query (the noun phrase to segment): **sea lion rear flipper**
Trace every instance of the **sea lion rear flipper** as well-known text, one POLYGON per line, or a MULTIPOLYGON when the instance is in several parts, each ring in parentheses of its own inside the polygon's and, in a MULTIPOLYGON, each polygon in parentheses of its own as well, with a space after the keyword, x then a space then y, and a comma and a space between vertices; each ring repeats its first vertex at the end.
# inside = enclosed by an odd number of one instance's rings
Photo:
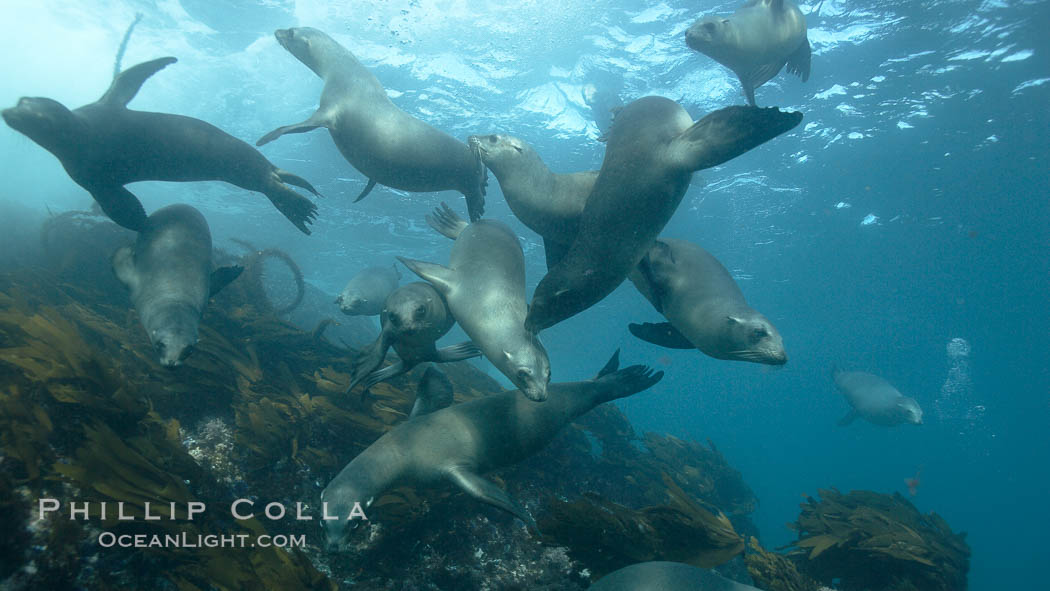
POLYGON ((282 182, 303 188, 309 191, 316 196, 321 197, 323 196, 306 180, 299 176, 279 168, 274 171, 282 182))
POLYGON ((313 222, 316 217, 317 208, 315 204, 307 198, 284 185, 280 178, 275 170, 273 180, 264 192, 267 197, 278 210, 302 232, 308 236, 311 232, 306 225, 313 222))
POLYGON ((629 331, 636 337, 644 341, 663 347, 675 349, 693 349, 697 347, 669 323, 659 323, 629 324, 629 331))
POLYGON ((231 282, 237 278, 244 271, 244 267, 239 265, 232 265, 217 268, 211 273, 210 280, 210 292, 209 297, 216 295, 231 282))
POLYGON ((841 427, 846 426, 852 423, 859 416, 857 410, 851 410, 850 412, 837 422, 837 425, 841 427))
POLYGON ((148 217, 139 199, 132 193, 122 186, 91 190, 91 194, 102 210, 112 221, 125 228, 138 232, 143 231, 147 224, 148 217))
POLYGON ((407 372, 413 367, 407 366, 402 360, 398 360, 390 365, 378 370, 372 372, 365 377, 363 381, 366 390, 377 384, 407 372))
POLYGON ((111 264, 116 277, 130 290, 134 291, 138 280, 138 276, 135 270, 134 263, 134 249, 132 245, 127 245, 117 249, 111 257, 111 264))
POLYGON ((97 102, 103 104, 119 107, 125 107, 135 96, 145 81, 155 73, 178 60, 173 57, 165 57, 138 64, 116 75, 107 91, 97 102))
POLYGON ((443 295, 447 295, 452 290, 454 282, 454 271, 447 267, 438 264, 410 259, 398 256, 397 259, 418 276, 431 284, 443 295))
POLYGON ((480 356, 483 354, 472 341, 467 341, 459 344, 446 347, 437 350, 438 355, 437 360, 440 362, 451 362, 460 361, 480 356))
POLYGON ((598 373, 593 380, 597 380, 618 370, 620 349, 617 349, 603 368, 598 373))
POLYGON ((551 241, 544 237, 543 240, 547 269, 549 270, 565 257, 571 245, 570 243, 561 243, 551 241))
POLYGON ((356 203, 360 201, 366 197, 372 190, 376 186, 376 181, 370 178, 366 186, 360 194, 355 198, 353 202, 356 203))
POLYGON ((478 475, 463 468, 457 467, 448 471, 449 478, 465 492, 476 499, 508 512, 521 519, 532 532, 538 533, 539 529, 535 521, 527 511, 507 495, 507 493, 491 482, 478 475))
POLYGON ((803 83, 807 81, 810 75, 811 57, 811 47, 807 37, 805 36, 797 49, 787 57, 786 70, 790 73, 799 76, 803 83))
POLYGON ((760 145, 797 126, 803 119, 802 113, 769 108, 730 106, 710 113, 673 139, 668 148, 669 154, 684 169, 694 171, 709 168, 726 162, 760 145))
POLYGON ((461 232, 468 226, 467 222, 463 221, 446 203, 442 202, 440 207, 433 210, 432 214, 428 214, 425 218, 428 224, 431 228, 452 240, 456 240, 461 232))
POLYGON ((654 372, 650 367, 642 365, 634 365, 605 375, 596 380, 601 382, 603 386, 594 400, 595 405, 630 396, 648 389, 660 381, 664 375, 663 371, 654 372))

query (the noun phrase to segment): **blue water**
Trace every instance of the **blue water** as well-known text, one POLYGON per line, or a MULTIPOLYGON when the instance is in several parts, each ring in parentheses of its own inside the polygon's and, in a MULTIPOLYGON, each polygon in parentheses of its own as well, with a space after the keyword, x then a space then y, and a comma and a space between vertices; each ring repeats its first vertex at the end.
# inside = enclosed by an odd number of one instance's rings
MULTIPOLYGON (((801 496, 825 487, 907 492, 903 481, 921 471, 916 506, 942 514, 973 546, 970 589, 1031 588, 1045 562, 1050 458, 1050 374, 1047 357, 1050 256, 1050 48, 1045 37, 1049 3, 1032 1, 826 2, 803 5, 815 54, 809 83, 782 74, 758 90, 758 103, 802 110, 806 118, 799 128, 721 167, 699 174, 664 234, 699 242, 732 270, 752 305, 773 321, 783 335, 791 361, 781 370, 708 358, 697 352, 659 350, 630 337, 627 322, 658 320, 658 315, 628 284, 583 314, 544 333, 556 382, 592 375, 618 346, 628 362, 646 362, 668 372, 657 388, 621 403, 638 428, 714 441, 755 490, 762 504, 755 518, 767 547, 788 543, 801 496), (847 409, 826 374, 832 364, 879 373, 924 406, 926 423, 920 427, 835 426, 847 409)), ((728 71, 684 46, 684 30, 701 12, 731 12, 735 3, 650 1, 475 2, 444 0, 326 2, 178 0, 159 2, 8 0, 0 49, 0 106, 11 106, 23 95, 52 97, 73 108, 97 99, 109 84, 116 47, 136 12, 144 15, 127 48, 124 66, 171 54, 180 60, 147 82, 131 108, 179 113, 204 119, 247 141, 306 116, 315 108, 322 82, 273 41, 274 28, 313 25, 335 36, 375 72, 399 106, 461 139, 472 133, 514 133, 532 144, 555 172, 598 168, 604 149, 598 138, 609 106, 653 93, 679 100, 694 117, 743 99, 728 71)), ((350 204, 365 182, 340 156, 325 132, 284 137, 262 150, 273 162, 312 181, 324 194, 313 236, 302 236, 260 196, 216 183, 135 185, 148 211, 173 202, 189 202, 206 213, 220 248, 235 236, 282 247, 300 262, 309 282, 334 295, 357 269, 399 256, 445 261, 451 243, 427 229, 422 216, 443 200, 463 210, 459 194, 402 194, 380 186, 362 203, 350 204)), ((47 152, 5 126, 0 132, 4 185, 0 198, 44 212, 86 207, 90 200, 47 152)), ((514 220, 490 176, 487 216, 511 222, 525 241, 529 293, 545 272, 538 238, 514 220)))

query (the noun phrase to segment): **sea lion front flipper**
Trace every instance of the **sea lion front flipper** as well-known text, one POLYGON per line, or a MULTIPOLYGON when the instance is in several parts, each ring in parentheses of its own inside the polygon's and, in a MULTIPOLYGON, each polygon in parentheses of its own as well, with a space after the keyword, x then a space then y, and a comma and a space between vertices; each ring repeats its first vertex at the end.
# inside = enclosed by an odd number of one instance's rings
POLYGON ((376 186, 376 181, 370 178, 366 186, 360 194, 355 198, 353 202, 356 203, 360 201, 366 197, 372 190, 376 186))
POLYGON ((133 99, 145 81, 160 70, 178 61, 175 57, 165 57, 138 64, 116 75, 107 91, 97 102, 111 106, 124 107, 133 99))
POLYGON ((846 426, 852 423, 859 415, 857 411, 853 409, 837 422, 837 425, 841 427, 846 426))
POLYGON ((538 533, 539 529, 535 521, 527 511, 512 499, 501 489, 496 485, 480 476, 461 467, 456 467, 447 472, 451 480, 465 492, 476 499, 508 512, 522 520, 531 531, 538 533))
POLYGON ((134 249, 132 245, 127 245, 117 249, 111 257, 111 265, 116 276, 129 290, 133 291, 137 288, 138 276, 134 264, 134 249))
POLYGON ((740 72, 738 75, 748 97, 749 105, 755 106, 754 91, 759 87, 777 75, 784 66, 786 59, 774 62, 760 65, 747 72, 740 72))
POLYGON ((629 331, 636 337, 644 341, 663 347, 675 349, 692 349, 697 348, 686 337, 669 323, 649 323, 639 324, 633 323, 629 325, 629 331))
POLYGON ((729 106, 708 114, 673 139, 668 147, 668 156, 686 170, 695 171, 716 166, 732 159, 760 145, 797 126, 802 121, 803 113, 769 108, 729 106))
POLYGON ((209 297, 216 295, 231 282, 237 278, 244 271, 244 267, 239 265, 232 265, 217 268, 211 273, 210 280, 210 292, 209 297))
POLYGON ((571 246, 571 243, 565 243, 553 242, 544 237, 543 242, 547 269, 549 270, 564 258, 571 246))
POLYGON ((349 393, 358 383, 367 378, 381 365, 392 342, 389 330, 385 326, 376 341, 366 349, 361 351, 359 355, 353 360, 350 375, 350 383, 345 392, 349 393))
POLYGON ((104 188, 95 188, 91 190, 91 194, 102 210, 111 220, 123 227, 140 233, 146 228, 148 217, 139 199, 132 193, 122 186, 104 188))
POLYGON ((810 75, 811 59, 811 46, 808 40, 808 36, 805 36, 797 49, 787 57, 786 70, 790 73, 799 76, 803 83, 807 81, 810 75))
POLYGON ((327 126, 322 116, 316 112, 309 118, 301 122, 280 127, 266 134, 256 142, 256 146, 262 146, 272 141, 285 134, 296 133, 303 133, 311 131, 318 128, 327 126))
POLYGON ((413 367, 407 366, 402 360, 398 360, 390 365, 378 370, 372 372, 365 377, 363 382, 366 391, 377 384, 407 372, 413 367))
POLYGON ((447 295, 452 291, 455 281, 455 272, 451 269, 442 265, 397 256, 396 258, 404 264, 409 270, 413 271, 416 275, 432 284, 443 295, 447 295))
POLYGON ((459 361, 481 356, 483 352, 471 341, 461 343, 443 348, 437 350, 437 361, 445 363, 459 361))

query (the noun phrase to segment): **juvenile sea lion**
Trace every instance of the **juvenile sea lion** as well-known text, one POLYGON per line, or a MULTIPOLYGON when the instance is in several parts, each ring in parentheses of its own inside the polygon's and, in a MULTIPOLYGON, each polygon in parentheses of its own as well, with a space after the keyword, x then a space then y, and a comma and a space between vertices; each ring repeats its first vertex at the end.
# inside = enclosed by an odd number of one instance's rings
POLYGON ((534 291, 525 327, 535 333, 583 311, 609 294, 624 280, 649 249, 681 201, 695 171, 721 164, 796 126, 802 119, 802 113, 737 106, 720 109, 694 123, 684 108, 669 99, 653 96, 635 100, 618 113, 609 134, 604 162, 580 217, 579 230, 566 255, 549 270, 534 291))
POLYGON ((388 266, 376 266, 365 268, 352 278, 335 301, 345 315, 359 315, 366 316, 377 315, 382 312, 384 303, 391 292, 397 288, 401 274, 397 269, 395 264, 388 266))
POLYGON ((276 167, 252 146, 199 119, 179 115, 128 110, 126 106, 147 79, 161 69, 177 61, 171 56, 133 66, 116 76, 107 92, 96 102, 71 111, 53 99, 23 97, 16 106, 1 112, 5 122, 55 155, 73 180, 91 193, 104 212, 117 224, 136 231, 145 230, 147 215, 138 198, 122 185, 140 181, 224 181, 242 188, 263 193, 302 232, 309 234, 307 226, 316 217, 316 207, 310 200, 290 189, 285 183, 302 187, 317 195, 317 191, 304 179, 276 167))
POLYGON ((454 392, 452 383, 445 373, 431 365, 425 370, 418 387, 416 399, 409 415, 409 419, 436 411, 451 405, 453 401, 454 392))
POLYGON ((307 27, 276 30, 277 42, 325 81, 317 111, 303 122, 281 127, 266 134, 256 144, 261 146, 284 134, 306 132, 321 127, 327 128, 336 145, 346 160, 370 180, 355 202, 363 199, 377 183, 405 191, 422 192, 456 190, 465 195, 471 220, 480 219, 484 209, 486 173, 478 155, 462 142, 399 109, 389 98, 379 80, 355 58, 352 53, 322 31, 307 27))
POLYGON ((761 591, 755 587, 739 583, 725 578, 710 570, 675 562, 654 561, 634 564, 608 574, 589 587, 587 591, 761 591))
POLYGON ((244 271, 240 266, 221 267, 212 272, 212 241, 208 225, 201 213, 189 205, 177 204, 160 209, 149 216, 144 228, 133 245, 121 247, 112 256, 112 265, 117 276, 129 289, 132 302, 159 356, 160 363, 166 367, 176 367, 191 353, 198 339, 198 325, 208 300, 244 271))
POLYGON ((760 313, 749 306, 736 282, 722 264, 703 248, 689 242, 660 237, 629 277, 638 289, 669 322, 657 324, 631 324, 628 329, 638 338, 664 347, 686 349, 696 348, 713 358, 781 365, 787 361, 782 339, 775 327, 760 313))
POLYGON ((553 173, 531 146, 519 138, 507 135, 473 135, 468 138, 468 144, 480 153, 482 161, 495 175, 510 209, 521 222, 542 237, 548 269, 557 263, 568 249, 577 232, 580 216, 599 172, 553 173))
POLYGON ((426 218, 432 227, 455 242, 451 252, 449 267, 397 257, 412 271, 435 286, 445 296, 454 317, 486 357, 532 401, 546 400, 546 387, 550 380, 550 366, 547 353, 537 336, 524 328, 526 313, 524 255, 517 236, 503 223, 490 220, 480 220, 469 225, 458 217, 446 204, 426 218))
POLYGON ((730 17, 706 16, 696 21, 686 32, 686 42, 689 47, 706 55, 733 71, 739 78, 749 104, 755 106, 754 90, 778 74, 785 65, 790 73, 800 76, 803 82, 807 81, 810 73, 811 51, 805 18, 795 4, 789 0, 749 0, 730 17))
POLYGON ((863 418, 874 424, 885 426, 894 426, 902 424, 922 424, 923 411, 913 398, 903 396, 898 390, 883 378, 864 372, 833 370, 833 380, 852 408, 848 414, 839 421, 839 426, 846 426, 859 417, 863 418))
POLYGON ((536 524, 527 511, 480 474, 519 462, 545 447, 566 424, 600 404, 640 392, 656 384, 664 374, 638 364, 618 371, 618 351, 595 378, 582 382, 553 384, 549 386, 550 398, 542 404, 535 404, 512 390, 472 400, 417 417, 394 427, 356 457, 322 491, 321 501, 327 504, 327 513, 341 519, 322 521, 330 548, 338 545, 347 533, 348 515, 355 502, 369 503, 391 487, 404 484, 423 485, 444 479, 450 480, 474 498, 509 512, 536 530, 536 524))
POLYGON ((480 356, 481 352, 469 341, 437 350, 435 343, 451 329, 455 321, 446 304, 444 297, 432 286, 425 282, 413 282, 395 289, 386 299, 380 317, 382 331, 374 343, 364 349, 354 362, 348 391, 362 381, 365 385, 365 390, 378 383, 407 372, 420 363, 429 361, 439 363, 457 361, 480 356), (379 369, 390 347, 394 348, 400 359, 387 367, 379 369))

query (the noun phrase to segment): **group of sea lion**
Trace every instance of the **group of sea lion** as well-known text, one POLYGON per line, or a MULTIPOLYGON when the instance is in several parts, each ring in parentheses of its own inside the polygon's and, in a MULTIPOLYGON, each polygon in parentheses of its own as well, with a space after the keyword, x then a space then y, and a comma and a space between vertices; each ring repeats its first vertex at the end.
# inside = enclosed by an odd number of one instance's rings
MULTIPOLYGON (((701 18, 686 32, 687 43, 738 73, 749 105, 721 108, 695 122, 677 102, 658 96, 641 97, 619 110, 607 135, 606 151, 600 171, 554 174, 530 145, 510 135, 472 135, 464 143, 397 108, 377 78, 347 49, 320 30, 305 27, 276 30, 278 43, 325 81, 318 109, 306 121, 277 128, 257 141, 259 147, 287 134, 326 128, 345 159, 369 180, 358 201, 379 184, 407 191, 457 190, 465 196, 469 223, 445 205, 426 218, 431 227, 454 241, 448 265, 397 258, 424 281, 398 286, 400 274, 394 267, 372 267, 353 279, 336 301, 345 314, 379 315, 382 329, 378 340, 354 359, 350 388, 386 380, 424 362, 447 362, 485 355, 518 389, 453 406, 451 381, 432 365, 425 372, 411 416, 356 457, 325 489, 322 498, 334 513, 375 497, 396 483, 451 480, 475 498, 507 510, 535 529, 531 515, 480 474, 516 462, 541 449, 563 426, 600 403, 643 391, 661 380, 663 373, 638 365, 619 370, 617 354, 593 380, 550 385, 551 365, 538 333, 596 304, 628 278, 668 322, 630 325, 631 332, 645 341, 672 348, 695 348, 713 357, 778 365, 788 360, 778 331, 763 315, 750 308, 728 270, 696 244, 659 236, 688 189, 694 172, 722 164, 796 127, 803 114, 755 106, 754 90, 785 67, 807 79, 811 54, 803 15, 789 0, 750 0, 730 18, 701 18), (526 300, 524 255, 518 237, 503 223, 483 218, 487 169, 494 172, 513 213, 543 238, 547 269, 530 302, 526 300), (440 349, 435 344, 457 321, 472 341, 440 349), (401 360, 380 368, 391 346, 401 360)), ((220 180, 264 194, 304 234, 316 215, 316 206, 288 184, 319 194, 308 181, 274 166, 254 147, 201 120, 178 115, 132 111, 127 106, 146 79, 177 60, 168 56, 120 71, 101 100, 72 111, 50 98, 24 98, 3 113, 4 121, 55 155, 73 180, 88 190, 111 220, 138 233, 138 241, 113 255, 113 264, 165 366, 176 366, 190 354, 207 298, 239 275, 239 267, 212 270, 211 235, 203 215, 188 205, 171 205, 149 215, 124 184, 146 180, 185 181, 220 180)), ((862 417, 894 405, 901 420, 913 420, 916 412, 870 380, 836 376, 862 417)), ((348 520, 324 521, 330 544, 343 540, 348 520)))

